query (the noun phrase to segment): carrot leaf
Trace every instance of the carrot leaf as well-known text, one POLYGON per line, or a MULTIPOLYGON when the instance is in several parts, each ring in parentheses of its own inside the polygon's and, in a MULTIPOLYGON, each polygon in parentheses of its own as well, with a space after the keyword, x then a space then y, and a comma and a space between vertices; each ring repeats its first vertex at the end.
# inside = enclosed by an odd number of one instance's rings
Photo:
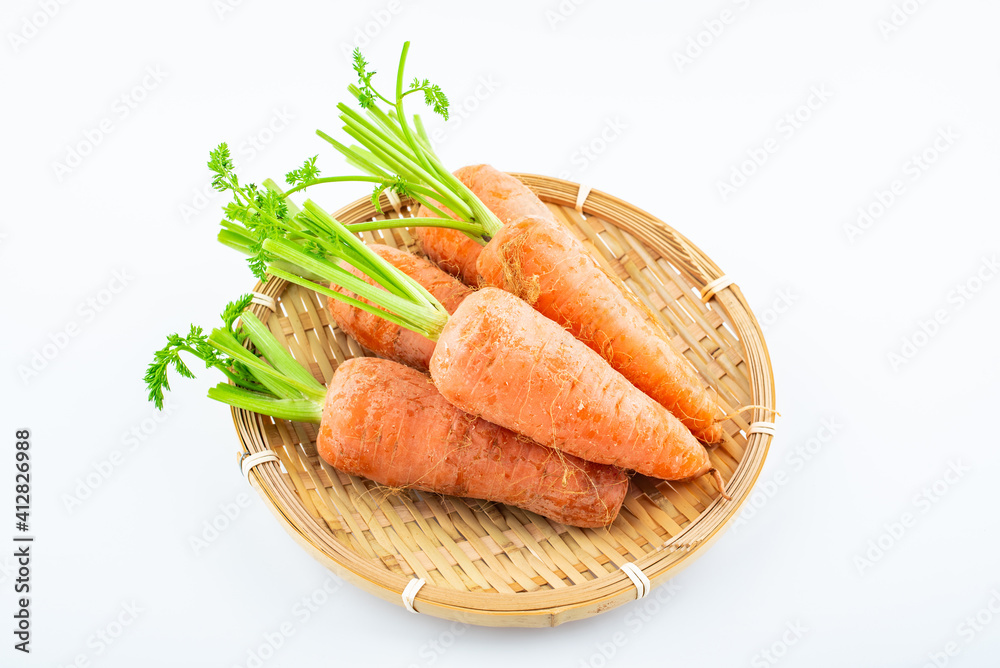
POLYGON ((145 375, 149 398, 159 410, 163 407, 164 391, 170 391, 168 372, 171 368, 181 377, 194 378, 194 373, 182 358, 181 352, 202 360, 208 368, 217 368, 231 381, 210 390, 209 396, 230 404, 274 416, 318 422, 325 393, 323 386, 284 349, 260 320, 247 311, 252 302, 253 295, 245 295, 226 306, 221 315, 223 326, 206 335, 202 328, 192 324, 186 337, 171 333, 167 338, 167 345, 155 353, 145 375), (247 339, 264 355, 263 359, 246 347, 247 339))

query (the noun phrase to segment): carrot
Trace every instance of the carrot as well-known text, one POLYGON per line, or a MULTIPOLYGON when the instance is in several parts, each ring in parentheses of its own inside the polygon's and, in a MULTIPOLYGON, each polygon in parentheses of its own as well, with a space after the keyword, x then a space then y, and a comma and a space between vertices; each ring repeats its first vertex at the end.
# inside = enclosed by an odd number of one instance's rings
POLYGON ((448 402, 420 372, 383 360, 368 358, 350 359, 339 367, 329 387, 317 441, 317 453, 332 466, 395 488, 413 488, 458 496, 487 499, 521 507, 566 524, 583 527, 607 526, 616 517, 628 487, 628 480, 621 469, 593 464, 542 446, 497 425, 463 412, 448 402))
POLYGON ((569 230, 551 217, 526 216, 506 224, 478 256, 477 267, 483 284, 502 288, 530 300, 536 309, 566 328, 578 339, 597 352, 638 388, 661 404, 677 417, 701 440, 712 444, 722 439, 722 425, 716 421, 716 405, 712 394, 706 390, 689 362, 676 352, 662 328, 644 315, 642 308, 625 294, 623 286, 597 263, 569 230))
MULTIPOLYGON (((403 297, 400 283, 391 291, 368 284, 332 262, 313 256, 285 238, 267 238, 262 245, 273 261, 306 267, 329 283, 354 282, 350 289, 379 307, 370 311, 438 341, 430 361, 431 377, 443 396, 461 410, 588 461, 628 468, 653 477, 677 480, 703 475, 711 469, 707 451, 670 412, 640 391, 596 353, 557 324, 508 291, 487 287, 468 295, 451 316, 429 293, 403 297)), ((404 281, 414 282, 361 243, 356 250, 339 258, 361 269, 379 285, 397 272, 404 281)), ((352 299, 345 294, 270 264, 268 272, 336 299, 352 299)), ((339 230, 337 239, 354 239, 350 231, 308 199, 303 207, 328 230, 339 230)), ((313 229, 310 220, 303 220, 306 230, 313 229)))
POLYGON ((441 334, 429 368, 440 393, 459 408, 524 435, 536 441, 593 462, 629 468, 654 477, 671 480, 685 479, 705 474, 712 468, 706 451, 671 413, 640 391, 592 350, 509 292, 487 287, 467 297, 448 321, 441 334))
MULTIPOLYGON (((383 95, 372 86, 373 73, 359 51, 354 54, 359 84, 349 89, 364 110, 364 114, 339 103, 345 132, 361 146, 346 146, 321 131, 317 133, 377 182, 375 195, 388 187, 412 197, 423 206, 425 215, 457 219, 448 225, 463 223, 477 227, 477 233, 461 227, 461 233, 486 244, 475 260, 479 280, 472 280, 471 257, 478 252, 450 233, 425 233, 425 251, 470 283, 497 286, 529 299, 545 315, 565 326, 641 389, 679 417, 701 440, 711 443, 721 440, 723 431, 716 419, 716 402, 685 359, 671 348, 665 332, 658 325, 645 321, 641 307, 629 296, 619 281, 607 275, 588 253, 584 245, 555 220, 536 199, 491 168, 481 166, 455 174, 447 170, 433 150, 419 117, 407 118, 403 104, 405 96, 420 90, 435 112, 447 117, 447 99, 438 88, 419 78, 406 90, 403 75, 409 44, 405 42, 397 71, 395 97, 383 95)), ((394 220, 389 225, 422 226, 435 217, 394 220)), ((296 189, 321 182, 325 179, 300 179, 296 189)), ((308 160, 301 171, 308 171, 308 160)))
MULTIPOLYGON (((472 191, 486 207, 504 223, 524 215, 551 216, 546 206, 525 186, 517 179, 488 165, 474 165, 457 169, 453 174, 472 191)), ((454 229, 421 226, 414 228, 414 234, 420 242, 423 252, 444 270, 462 279, 466 284, 475 286, 480 283, 476 263, 483 246, 468 236, 454 229)), ((417 217, 433 217, 433 211, 422 205, 417 213, 417 217)), ((444 211, 454 218, 455 214, 445 207, 444 211)))
MULTIPOLYGON (((455 379, 442 376, 442 394, 470 414, 495 416, 496 422, 586 459, 608 462, 654 476, 683 479, 711 471, 707 452, 677 418, 618 373, 605 371, 605 359, 556 324, 505 291, 484 289, 466 298, 455 312, 455 320, 479 304, 478 317, 485 321, 492 310, 507 317, 493 322, 482 345, 490 364, 482 368, 484 385, 470 395, 456 390, 455 379), (548 410, 550 432, 522 421, 520 412, 548 410), (524 371, 546 370, 530 374, 531 383, 513 374, 501 374, 508 362, 524 371), (507 340, 532 352, 506 350, 507 340), (597 385, 583 384, 581 378, 605 383, 597 385)), ((444 307, 421 286, 367 248, 349 230, 308 199, 300 213, 292 213, 288 200, 238 183, 229 158, 216 151, 210 161, 218 188, 234 190, 235 200, 226 207, 228 221, 242 221, 253 237, 254 265, 263 265, 271 274, 360 307, 434 340, 444 337, 451 318, 444 307), (314 281, 309 276, 282 268, 289 263, 328 283, 350 290, 362 299, 355 299, 314 281), (340 266, 343 260, 377 283, 375 287, 340 266)), ((447 99, 438 87, 418 78, 405 87, 404 72, 409 43, 405 43, 398 67, 394 101, 373 89, 367 63, 357 50, 354 65, 360 84, 350 89, 362 107, 362 113, 338 103, 346 132, 362 146, 348 147, 319 131, 350 163, 367 171, 368 177, 319 177, 311 159, 289 176, 290 193, 321 183, 366 178, 375 184, 374 203, 386 188, 414 199, 440 218, 448 218, 444 206, 460 219, 399 219, 360 224, 390 227, 422 224, 426 220, 455 229, 492 244, 505 226, 436 156, 417 116, 411 125, 403 106, 404 96, 421 92, 433 109, 447 118, 447 99)), ((517 275, 524 264, 516 255, 525 250, 523 233, 511 244, 495 243, 498 255, 517 284, 542 286, 540 278, 517 275)), ((589 343, 603 352, 624 345, 626 357, 645 353, 648 341, 629 339, 633 332, 622 332, 619 342, 597 327, 594 335, 605 335, 607 340, 589 343)), ((559 265, 593 261, 580 243, 555 264, 544 267, 547 274, 561 270, 559 265)), ((437 345, 430 361, 432 378, 446 372, 454 360, 445 359, 448 346, 437 345)), ((615 289, 593 294, 626 310, 634 306, 614 285, 615 289)), ((464 355, 477 355, 479 341, 455 340, 464 355)), ((466 378, 473 388, 477 378, 466 378)))
MULTIPOLYGON (((435 343, 421 335, 336 298, 329 297, 327 303, 330 314, 339 327, 367 349, 383 357, 403 363, 423 371, 427 370, 435 343)), ((415 280, 437 298, 449 313, 453 312, 465 297, 471 293, 471 289, 447 274, 429 261, 402 250, 379 244, 368 244, 377 254, 415 280)), ((356 297, 348 291, 332 286, 330 287, 356 297)), ((360 271, 350 268, 355 275, 361 276, 360 271)))
POLYGON ((445 269, 460 267, 462 280, 475 286, 481 283, 508 290, 532 303, 534 307, 566 328, 601 355, 636 386, 666 407, 702 440, 712 444, 722 439, 722 426, 716 420, 716 403, 688 362, 677 353, 660 326, 644 316, 643 310, 628 298, 619 282, 594 262, 578 240, 556 219, 542 201, 516 178, 485 164, 457 169, 454 173, 506 226, 483 248, 463 233, 447 228, 415 228, 427 255, 445 269), (473 257, 477 263, 474 272, 469 266, 473 257))
POLYGON ((283 348, 260 319, 245 311, 253 297, 249 295, 228 305, 223 315, 225 326, 206 335, 194 325, 187 336, 171 335, 165 348, 157 352, 145 375, 151 401, 162 409, 164 390, 168 390, 167 371, 171 367, 184 376, 193 376, 179 355, 185 351, 223 372, 230 381, 209 389, 209 397, 227 404, 279 418, 318 423, 317 451, 326 462, 345 473, 365 476, 380 484, 467 496, 516 505, 561 522, 584 527, 604 526, 615 519, 626 494, 629 479, 621 469, 580 461, 463 412, 444 399, 423 373, 388 360, 365 358, 351 359, 338 367, 327 390, 283 348), (259 358, 240 344, 247 337, 264 357, 259 358))

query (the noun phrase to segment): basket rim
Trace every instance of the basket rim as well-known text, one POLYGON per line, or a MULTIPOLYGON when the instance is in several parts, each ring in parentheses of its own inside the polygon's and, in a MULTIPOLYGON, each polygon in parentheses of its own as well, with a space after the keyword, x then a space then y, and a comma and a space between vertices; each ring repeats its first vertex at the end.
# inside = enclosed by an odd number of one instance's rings
MULTIPOLYGON (((625 572, 619 569, 586 582, 560 588, 510 594, 473 592, 438 586, 429 581, 421 590, 415 605, 418 611, 449 619, 494 626, 548 626, 596 614, 635 599, 637 589, 625 572)), ((401 594, 411 578, 374 566, 369 559, 337 541, 321 521, 307 514, 295 491, 283 480, 278 462, 257 465, 250 477, 251 483, 288 533, 319 561, 345 579, 386 600, 402 605, 401 594)), ((702 555, 724 532, 749 497, 760 474, 773 436, 765 433, 749 433, 744 454, 727 484, 730 490, 741 490, 730 502, 717 497, 689 525, 658 549, 633 560, 656 588, 702 555), (678 544, 689 546, 679 550, 661 548, 678 544)), ((592 188, 581 205, 583 214, 594 215, 623 229, 667 258, 693 286, 702 288, 725 273, 691 241, 658 218, 619 198, 592 188)), ((742 347, 754 404, 774 409, 774 376, 762 330, 736 283, 720 288, 712 297, 728 318, 742 347)), ((510 172, 545 201, 574 208, 582 185, 562 179, 528 173, 510 172)), ((240 455, 266 450, 261 416, 234 407, 231 414, 242 446, 240 455)), ((370 198, 359 198, 333 213, 334 217, 347 223, 376 214, 370 198)), ((267 282, 259 282, 254 290, 278 298, 288 283, 271 276, 267 282)), ((767 410, 754 408, 754 421, 767 419, 767 410)), ((255 305, 255 315, 266 318, 269 314, 265 306, 255 305)), ((386 212, 394 206, 383 193, 381 204, 386 212)))

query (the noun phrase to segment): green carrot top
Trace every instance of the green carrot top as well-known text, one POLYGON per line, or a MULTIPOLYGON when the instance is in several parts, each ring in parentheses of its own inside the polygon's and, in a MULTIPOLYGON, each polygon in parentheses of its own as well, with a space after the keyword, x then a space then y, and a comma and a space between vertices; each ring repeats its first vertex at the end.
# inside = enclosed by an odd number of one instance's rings
POLYGON ((261 321, 247 310, 253 295, 246 295, 228 304, 222 314, 223 326, 206 335, 200 327, 192 325, 187 336, 172 334, 167 337, 167 345, 155 353, 144 378, 149 392, 149 400, 162 410, 165 389, 170 390, 168 372, 171 368, 181 377, 194 378, 194 374, 182 358, 181 352, 199 359, 209 368, 215 368, 226 376, 230 383, 220 383, 209 390, 208 397, 227 404, 278 418, 319 423, 326 389, 310 373, 290 355, 261 321), (243 345, 248 340, 262 354, 261 358, 243 345))
POLYGON ((449 317, 442 305, 415 281, 385 261, 354 235, 360 231, 418 225, 454 228, 484 244, 500 229, 501 223, 464 184, 445 168, 434 152, 418 115, 410 123, 404 109, 404 98, 421 93, 426 104, 447 120, 448 100, 440 87, 425 79, 414 79, 404 87, 404 72, 409 42, 403 45, 393 95, 385 95, 372 84, 375 74, 358 49, 353 53, 358 85, 348 87, 363 111, 339 103, 344 132, 361 145, 348 147, 321 131, 317 132, 365 174, 321 177, 314 155, 286 174, 286 182, 293 187, 284 192, 270 179, 261 186, 239 180, 226 143, 211 152, 208 165, 214 174, 213 185, 219 191, 229 191, 234 199, 226 206, 219 241, 248 255, 251 269, 258 278, 265 279, 268 273, 356 306, 435 340, 449 317), (312 185, 358 180, 374 184, 372 202, 378 210, 380 194, 387 189, 415 199, 439 218, 400 218, 344 226, 312 200, 306 200, 300 209, 289 196, 312 185), (343 266, 349 264, 376 283, 375 287, 343 266), (357 298, 329 288, 330 283, 356 294, 357 298), (440 206, 449 208, 458 219, 447 215, 440 206))

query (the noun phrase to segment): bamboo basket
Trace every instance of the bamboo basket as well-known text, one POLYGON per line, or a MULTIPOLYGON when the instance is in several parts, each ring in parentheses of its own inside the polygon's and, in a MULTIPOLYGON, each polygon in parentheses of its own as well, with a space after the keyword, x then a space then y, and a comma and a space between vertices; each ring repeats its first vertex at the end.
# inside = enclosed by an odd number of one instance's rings
MULTIPOLYGON (((732 501, 722 500, 708 476, 684 484, 634 476, 619 518, 607 529, 582 529, 561 525, 516 507, 414 491, 392 492, 370 481, 336 471, 316 456, 314 425, 277 420, 240 409, 232 410, 242 448, 241 458, 272 449, 279 459, 254 465, 247 476, 286 531, 316 559, 344 579, 388 601, 403 605, 403 590, 417 578, 425 581, 410 604, 415 612, 477 625, 543 627, 589 617, 635 600, 644 589, 628 575, 634 563, 655 589, 700 556, 719 536, 747 498, 762 467, 771 440, 773 412, 753 407, 726 421, 724 441, 710 452, 713 464, 722 474, 732 501)), ((752 405, 774 409, 774 383, 767 349, 759 326, 739 289, 692 243, 655 217, 615 197, 559 179, 516 173, 577 236, 608 271, 619 278, 672 336, 673 342, 718 395, 721 415, 752 405)), ((254 289, 260 296, 252 310, 314 375, 328 382, 339 362, 368 353, 331 323, 323 297, 273 277, 254 289)), ((368 199, 360 199, 334 214, 345 225, 381 217, 368 199)), ((413 237, 406 228, 362 235, 365 240, 418 251, 413 237)), ((381 195, 386 218, 412 217, 416 207, 381 195)))

